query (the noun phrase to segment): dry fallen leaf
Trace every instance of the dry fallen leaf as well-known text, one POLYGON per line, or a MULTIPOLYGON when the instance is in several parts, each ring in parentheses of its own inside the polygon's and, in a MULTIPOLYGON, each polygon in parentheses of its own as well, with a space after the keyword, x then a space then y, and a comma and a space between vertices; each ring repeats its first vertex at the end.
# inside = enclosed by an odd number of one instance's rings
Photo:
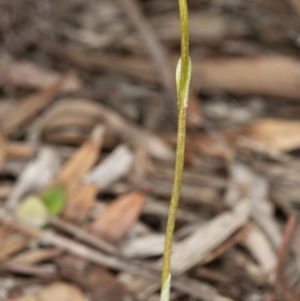
POLYGON ((195 141, 191 138, 190 140, 200 152, 206 155, 220 157, 227 159, 233 158, 234 154, 234 146, 242 142, 241 138, 247 138, 249 141, 258 142, 261 147, 281 152, 287 152, 300 147, 300 121, 277 119, 262 119, 235 130, 227 130, 221 131, 215 134, 208 133, 199 135, 195 141))
POLYGON ((299 69, 299 60, 293 59, 287 56, 261 56, 263 57, 234 58, 199 60, 193 62, 193 76, 194 81, 201 82, 201 90, 208 91, 222 91, 235 94, 247 95, 248 94, 258 94, 299 99, 300 95, 298 84, 300 78, 299 69))
POLYGON ((78 288, 73 285, 68 284, 61 282, 57 282, 37 291, 32 292, 26 295, 19 298, 12 299, 10 300, 19 301, 54 301, 52 300, 59 301, 84 301, 85 299, 82 292, 78 288))
POLYGON ((73 155, 64 165, 60 171, 54 182, 52 186, 62 185, 67 191, 69 193, 74 189, 75 189, 79 182, 87 172, 91 169, 98 159, 100 150, 102 146, 103 139, 104 133, 104 127, 98 125, 92 132, 90 137, 73 155))
POLYGON ((113 243, 117 242, 124 237, 137 220, 141 211, 143 204, 145 195, 141 192, 133 192, 123 195, 110 203, 100 214, 95 220, 92 224, 90 229, 92 233, 104 239, 109 242, 113 243))
POLYGON ((290 151, 300 147, 300 121, 295 121, 279 119, 263 119, 255 122, 243 128, 239 134, 245 137, 258 141, 272 149, 285 152, 286 151, 290 151))
POLYGON ((87 184, 85 185, 79 186, 70 193, 63 215, 64 219, 74 223, 79 224, 83 222, 86 218, 89 212, 92 208, 95 202, 98 190, 98 187, 94 184, 87 184))

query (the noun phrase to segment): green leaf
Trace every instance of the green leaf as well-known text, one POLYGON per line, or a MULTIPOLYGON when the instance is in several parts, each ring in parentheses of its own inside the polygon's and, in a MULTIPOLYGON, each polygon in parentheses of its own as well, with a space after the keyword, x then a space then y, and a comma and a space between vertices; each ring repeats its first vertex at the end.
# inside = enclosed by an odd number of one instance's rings
POLYGON ((187 107, 188 104, 189 90, 190 83, 191 77, 192 66, 190 58, 188 60, 188 64, 186 70, 187 74, 184 77, 182 73, 184 68, 182 68, 181 58, 180 58, 177 65, 176 70, 176 78, 177 94, 179 101, 183 100, 181 98, 182 92, 184 96, 184 107, 187 107), (182 79, 185 78, 185 82, 182 82, 182 79))
POLYGON ((63 210, 65 205, 66 199, 66 192, 64 188, 60 187, 54 187, 49 189, 41 196, 42 200, 52 215, 59 215, 63 210))
POLYGON ((162 288, 161 292, 160 301, 168 301, 170 300, 170 296, 171 280, 171 275, 170 273, 162 288))
POLYGON ((47 223, 49 214, 47 208, 40 198, 36 196, 29 196, 19 205, 16 211, 16 215, 23 221, 33 226, 37 227, 41 227, 45 225, 47 223))

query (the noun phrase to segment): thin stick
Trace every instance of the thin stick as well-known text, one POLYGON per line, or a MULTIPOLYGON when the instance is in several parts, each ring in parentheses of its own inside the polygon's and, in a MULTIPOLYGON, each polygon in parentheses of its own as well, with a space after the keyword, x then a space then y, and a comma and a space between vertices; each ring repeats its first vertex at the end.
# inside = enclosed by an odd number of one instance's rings
POLYGON ((167 225, 163 260, 162 277, 162 283, 161 300, 169 300, 170 285, 171 277, 171 270, 170 266, 171 260, 172 243, 176 218, 176 214, 179 202, 184 162, 185 141, 186 131, 186 113, 188 98, 188 89, 190 80, 191 66, 189 55, 188 17, 188 13, 186 0, 179 0, 179 5, 181 25, 181 32, 182 36, 181 41, 181 58, 178 64, 176 72, 176 76, 178 100, 178 121, 177 144, 176 156, 175 173, 173 188, 169 212, 167 225))
POLYGON ((284 263, 286 256, 288 252, 288 248, 298 221, 298 215, 292 214, 289 218, 284 231, 281 246, 278 257, 277 277, 276 281, 275 290, 278 300, 283 298, 287 301, 299 301, 300 297, 288 284, 284 276, 284 263))

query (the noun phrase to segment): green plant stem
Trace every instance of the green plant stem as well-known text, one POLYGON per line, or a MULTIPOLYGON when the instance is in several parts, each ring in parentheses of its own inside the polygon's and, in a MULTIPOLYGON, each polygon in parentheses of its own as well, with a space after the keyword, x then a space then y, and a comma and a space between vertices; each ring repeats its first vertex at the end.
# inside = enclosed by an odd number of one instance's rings
POLYGON ((188 27, 188 13, 186 0, 179 0, 179 4, 181 27, 181 65, 179 77, 179 82, 177 82, 178 90, 178 120, 177 143, 175 172, 173 188, 167 224, 163 261, 162 274, 162 287, 163 289, 170 278, 170 269, 172 245, 176 216, 180 195, 184 162, 186 127, 186 120, 187 96, 190 74, 189 42, 188 27))
POLYGON ((177 144, 176 159, 175 174, 172 194, 167 224, 165 241, 163 261, 162 276, 162 285, 166 282, 169 276, 170 272, 170 266, 172 246, 173 236, 177 210, 179 201, 181 187, 183 167, 184 161, 185 141, 186 115, 186 109, 184 109, 179 111, 178 122, 178 131, 177 144))
MULTIPOLYGON (((181 75, 180 88, 183 88, 184 83, 188 83, 189 73, 188 67, 190 62, 188 61, 190 60, 189 55, 189 35, 188 14, 187 4, 186 0, 179 0, 180 21, 181 23, 181 65, 182 67, 181 72, 182 70, 181 75)), ((182 94, 178 96, 179 108, 180 111, 180 104, 182 104, 183 106, 185 96, 183 95, 184 93, 183 89, 181 89, 180 94, 182 94)))

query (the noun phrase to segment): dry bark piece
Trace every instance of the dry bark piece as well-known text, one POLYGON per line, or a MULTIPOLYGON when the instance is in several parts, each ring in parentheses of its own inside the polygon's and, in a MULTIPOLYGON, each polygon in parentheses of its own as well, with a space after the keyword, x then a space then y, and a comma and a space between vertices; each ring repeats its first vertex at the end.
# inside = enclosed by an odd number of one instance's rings
POLYGON ((106 188, 110 185, 115 181, 124 176, 128 173, 132 166, 133 162, 133 154, 125 145, 121 145, 115 149, 105 160, 101 162, 96 166, 85 176, 84 181, 85 184, 92 183, 96 184, 99 190, 106 188))
POLYGON ((85 185, 81 185, 77 187, 69 194, 65 209, 63 215, 64 219, 74 223, 81 224, 85 220, 93 206, 95 202, 98 191, 98 187, 94 184, 87 184, 85 185))
MULTIPOLYGON (((43 69, 38 65, 31 62, 24 62, 14 63, 9 66, 7 72, 6 84, 11 85, 16 87, 32 89, 43 89, 48 87, 56 83, 60 79, 61 75, 56 72, 51 70, 43 69)), ((77 92, 81 90, 82 84, 78 77, 72 72, 65 81, 61 87, 61 91, 66 92, 77 92)))
POLYGON ((85 299, 83 294, 82 291, 73 285, 67 284, 63 282, 56 282, 48 286, 37 291, 32 292, 24 296, 18 298, 12 299, 15 301, 54 301, 52 300, 61 301, 84 301, 85 299))
POLYGON ((172 269, 173 273, 180 274, 186 271, 197 263, 199 263, 209 253, 223 242, 238 229, 247 223, 249 219, 250 211, 249 203, 245 200, 243 200, 235 206, 232 211, 222 213, 197 230, 189 236, 177 244, 172 255, 172 269))
POLYGON ((225 241, 214 250, 205 257, 200 263, 204 264, 208 263, 219 257, 223 254, 228 250, 235 246, 237 243, 241 241, 250 230, 252 225, 250 224, 252 223, 248 223, 227 240, 225 241))
POLYGON ((121 196, 115 200, 110 203, 100 214, 95 220, 92 224, 90 229, 92 233, 102 238, 111 243, 115 243, 122 239, 126 235, 130 229, 136 222, 142 209, 143 204, 145 196, 143 192, 133 192, 121 196))
POLYGON ((71 255, 66 255, 59 257, 56 261, 64 278, 75 283, 82 288, 87 291, 88 291, 92 301, 108 300, 121 301, 130 301, 135 299, 125 287, 125 286, 118 282, 115 276, 103 268, 99 266, 92 264, 87 261, 71 255))
POLYGON ((56 81, 55 83, 50 86, 48 86, 41 91, 37 92, 25 97, 9 108, 4 116, 2 116, 2 127, 5 134, 10 134, 29 121, 33 117, 37 114, 53 101, 59 90, 64 83, 68 77, 65 76, 56 81))
POLYGON ((151 233, 151 234, 133 238, 125 241, 121 246, 122 254, 126 255, 129 258, 145 258, 153 256, 158 256, 163 254, 164 244, 165 237, 164 234, 155 234, 151 233))
POLYGON ((263 273, 270 281, 275 280, 274 274, 276 267, 277 263, 277 259, 276 254, 270 243, 262 231, 257 227, 253 226, 244 239, 244 242, 247 248, 251 253, 258 263, 259 263, 263 273))

